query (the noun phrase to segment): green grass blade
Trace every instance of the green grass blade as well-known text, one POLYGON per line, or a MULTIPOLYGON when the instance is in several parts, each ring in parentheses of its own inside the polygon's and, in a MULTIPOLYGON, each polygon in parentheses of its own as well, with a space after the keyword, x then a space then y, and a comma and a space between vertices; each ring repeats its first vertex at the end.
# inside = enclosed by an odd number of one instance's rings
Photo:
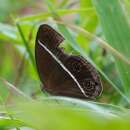
MULTIPOLYGON (((15 20, 18 22, 29 21, 35 20, 33 21, 42 20, 47 18, 52 15, 51 14, 50 12, 43 12, 45 13, 40 13, 32 15, 28 15, 23 17, 21 17, 15 20)), ((56 11, 59 16, 63 15, 76 13, 80 12, 84 12, 87 13, 85 12, 92 13, 93 13, 93 8, 86 8, 88 9, 84 8, 80 9, 78 8, 74 8, 76 9, 60 9, 56 10, 56 11)))
MULTIPOLYGON (((102 29, 106 39, 111 46, 116 49, 121 53, 124 54, 125 57, 130 58, 130 51, 129 53, 130 45, 129 43, 130 39, 130 29, 128 23, 127 18, 126 18, 121 5, 121 1, 117 0, 93 0, 93 2, 96 8, 97 12, 98 15, 101 22, 102 29)), ((116 63, 121 81, 122 81, 123 88, 125 92, 128 96, 129 91, 128 91, 130 87, 130 66, 126 64, 120 60, 115 58, 116 63)))
POLYGON ((18 120, 14 119, 13 120, 11 119, 6 118, 2 117, 0 118, 0 129, 3 130, 1 128, 13 128, 26 126, 24 123, 18 120))
POLYGON ((113 130, 116 128, 118 128, 118 130, 126 130, 130 129, 129 118, 129 113, 127 114, 123 117, 121 113, 119 116, 119 117, 111 115, 109 110, 108 114, 107 115, 107 111, 101 111, 105 113, 105 115, 94 111, 91 109, 80 109, 77 107, 70 107, 68 104, 68 106, 63 103, 61 103, 57 104, 57 103, 52 101, 48 102, 40 102, 34 101, 36 102, 29 102, 18 104, 16 108, 17 111, 22 111, 22 112, 15 115, 14 113, 14 117, 16 116, 18 119, 23 121, 27 124, 38 130, 50 129, 57 130, 102 130, 109 130, 111 127, 111 130, 113 130))
POLYGON ((82 26, 86 29, 91 32, 94 32, 96 30, 98 22, 96 14, 96 12, 93 8, 93 6, 91 0, 80 0, 80 9, 85 8, 83 9, 87 9, 92 8, 93 9, 93 13, 92 11, 90 12, 84 12, 86 11, 82 12, 79 12, 81 17, 81 24, 80 22, 81 26, 82 26))
POLYGON ((35 69, 35 61, 32 53, 28 44, 28 43, 25 38, 20 26, 19 23, 16 23, 16 25, 20 34, 21 38, 22 39, 26 49, 29 55, 31 62, 35 69))

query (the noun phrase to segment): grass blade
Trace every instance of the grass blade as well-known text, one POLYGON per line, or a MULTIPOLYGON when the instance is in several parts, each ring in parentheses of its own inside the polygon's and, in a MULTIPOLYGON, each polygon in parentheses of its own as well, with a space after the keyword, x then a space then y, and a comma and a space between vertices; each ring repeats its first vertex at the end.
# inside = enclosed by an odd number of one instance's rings
MULTIPOLYGON (((121 53, 126 57, 130 59, 130 55, 129 51, 130 47, 129 40, 130 42, 130 30, 127 19, 125 16, 125 15, 121 6, 121 4, 119 0, 93 0, 93 2, 96 8, 97 12, 98 15, 101 22, 102 29, 106 39, 110 45, 121 53)), ((129 91, 128 91, 130 87, 130 65, 126 64, 120 60, 115 58, 116 64, 119 72, 119 76, 122 82, 123 87, 125 94, 127 94, 129 97, 129 91)))
POLYGON ((20 26, 18 22, 17 24, 16 24, 19 32, 24 44, 26 49, 28 53, 33 66, 34 66, 35 69, 35 61, 32 53, 28 44, 28 43, 25 38, 20 26))

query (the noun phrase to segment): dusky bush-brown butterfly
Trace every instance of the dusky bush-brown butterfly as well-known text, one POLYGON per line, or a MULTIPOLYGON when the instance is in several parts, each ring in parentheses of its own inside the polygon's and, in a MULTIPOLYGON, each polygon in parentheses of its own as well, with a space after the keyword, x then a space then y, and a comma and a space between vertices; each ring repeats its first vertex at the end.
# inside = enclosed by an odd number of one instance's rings
POLYGON ((35 51, 36 64, 39 75, 40 78, 43 84, 43 89, 49 93, 53 95, 66 96, 80 98, 86 98, 91 99, 96 97, 99 96, 102 90, 102 87, 99 75, 95 68, 85 59, 83 57, 66 54, 59 46, 63 41, 64 40, 63 36, 56 31, 48 25, 44 24, 39 27, 36 38, 35 51), (72 74, 70 74, 60 65, 62 65, 72 74), (56 57, 62 64, 59 63, 55 58, 56 57))

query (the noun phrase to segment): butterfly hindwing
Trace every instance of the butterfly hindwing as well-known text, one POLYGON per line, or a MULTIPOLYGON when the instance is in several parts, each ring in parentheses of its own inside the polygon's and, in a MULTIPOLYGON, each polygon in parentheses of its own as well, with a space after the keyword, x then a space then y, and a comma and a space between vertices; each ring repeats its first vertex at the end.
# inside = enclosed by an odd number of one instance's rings
POLYGON ((70 56, 66 62, 65 64, 68 69, 74 76, 77 80, 85 92, 86 94, 89 98, 98 96, 101 92, 102 91, 102 87, 99 75, 94 67, 86 60, 83 57, 79 56, 70 56))

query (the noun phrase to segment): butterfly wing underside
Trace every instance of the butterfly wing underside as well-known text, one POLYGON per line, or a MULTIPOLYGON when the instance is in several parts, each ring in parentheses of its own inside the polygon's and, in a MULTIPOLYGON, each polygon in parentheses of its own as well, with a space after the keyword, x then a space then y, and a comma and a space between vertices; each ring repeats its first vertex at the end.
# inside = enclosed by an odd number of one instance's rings
POLYGON ((87 98, 92 98, 97 96, 101 93, 102 89, 100 79, 98 74, 94 67, 89 63, 82 57, 78 56, 71 56, 65 53, 58 47, 59 45, 64 39, 62 36, 49 26, 47 25, 41 25, 39 29, 37 34, 35 50, 35 54, 37 67, 39 74, 39 76, 41 80, 44 85, 43 89, 52 94, 55 95, 67 96, 81 98, 86 98, 86 97, 81 91, 73 79, 61 66, 48 52, 48 51, 43 48, 39 43, 39 41, 47 47, 62 63, 74 76, 79 83, 82 88, 87 96, 87 98))

